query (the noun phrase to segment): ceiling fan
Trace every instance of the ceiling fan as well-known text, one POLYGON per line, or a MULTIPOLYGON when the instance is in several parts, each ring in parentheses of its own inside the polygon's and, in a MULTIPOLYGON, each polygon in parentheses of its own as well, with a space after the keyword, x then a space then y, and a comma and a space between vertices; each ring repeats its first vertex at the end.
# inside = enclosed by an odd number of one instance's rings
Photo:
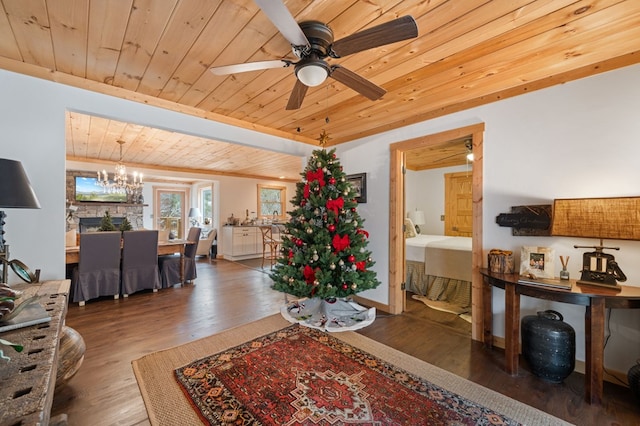
POLYGON ((215 67, 210 68, 212 73, 218 75, 225 75, 243 72, 294 66, 297 79, 285 109, 292 110, 300 108, 308 88, 319 85, 330 77, 342 83, 373 101, 381 98, 387 91, 355 73, 339 65, 330 65, 324 60, 328 57, 339 58, 365 50, 408 39, 418 37, 416 21, 410 16, 405 16, 353 34, 336 41, 333 40, 333 32, 329 26, 318 21, 305 21, 298 24, 281 0, 254 0, 258 7, 262 10, 291 45, 294 55, 300 58, 298 62, 285 59, 255 62, 215 67))

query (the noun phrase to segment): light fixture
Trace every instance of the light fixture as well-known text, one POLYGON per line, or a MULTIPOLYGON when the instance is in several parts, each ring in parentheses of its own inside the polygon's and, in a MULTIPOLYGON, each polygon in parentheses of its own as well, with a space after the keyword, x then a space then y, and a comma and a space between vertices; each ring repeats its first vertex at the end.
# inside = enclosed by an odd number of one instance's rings
POLYGON ((115 167, 115 172, 112 180, 110 180, 106 171, 107 170, 99 171, 97 172, 98 176, 96 184, 103 188, 104 192, 113 193, 125 193, 131 195, 138 193, 142 190, 144 184, 142 181, 143 177, 142 173, 134 172, 133 175, 133 181, 129 183, 127 172, 123 160, 122 148, 125 141, 121 140, 116 141, 120 146, 120 155, 119 160, 115 167))
POLYGON ((472 162, 473 162, 474 158, 472 143, 472 141, 471 140, 467 140, 465 143, 465 146, 468 152, 467 151, 466 157, 467 161, 472 162))
POLYGON ((324 82, 330 73, 330 69, 327 63, 316 56, 318 55, 310 55, 309 57, 299 62, 295 67, 295 73, 298 79, 305 85, 309 87, 314 87, 319 85, 324 82))
MULTIPOLYGON (((0 159, 0 208, 23 208, 36 209, 40 208, 39 202, 31 185, 21 162, 8 159, 0 159)), ((7 267, 9 264, 16 270, 16 266, 25 271, 28 269, 18 260, 9 261, 9 246, 5 243, 4 234, 5 215, 4 211, 0 211, 0 258, 3 265, 2 282, 7 283, 8 274, 7 267)), ((25 276, 16 271, 20 277, 25 276)))
POLYGON ((198 219, 201 215, 199 208, 195 207, 191 207, 188 216, 191 220, 191 225, 194 226, 198 226, 199 224, 198 219))
POLYGON ((426 224, 425 216, 423 211, 416 210, 408 213, 408 215, 411 220, 415 226, 416 230, 416 231, 419 235, 421 232, 419 226, 422 225, 426 224))

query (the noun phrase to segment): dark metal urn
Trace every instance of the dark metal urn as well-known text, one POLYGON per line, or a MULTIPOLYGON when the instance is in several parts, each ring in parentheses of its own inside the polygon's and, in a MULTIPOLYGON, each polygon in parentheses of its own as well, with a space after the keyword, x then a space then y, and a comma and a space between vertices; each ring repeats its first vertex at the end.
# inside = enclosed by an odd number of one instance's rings
POLYGON ((528 363, 533 374, 549 382, 560 383, 573 372, 575 365, 575 329, 563 321, 563 317, 558 311, 547 310, 534 315, 526 316, 521 320, 522 351, 524 358, 528 363))
POLYGON ((637 403, 640 404, 640 360, 638 360, 636 364, 629 369, 628 374, 628 379, 629 387, 633 394, 637 403))

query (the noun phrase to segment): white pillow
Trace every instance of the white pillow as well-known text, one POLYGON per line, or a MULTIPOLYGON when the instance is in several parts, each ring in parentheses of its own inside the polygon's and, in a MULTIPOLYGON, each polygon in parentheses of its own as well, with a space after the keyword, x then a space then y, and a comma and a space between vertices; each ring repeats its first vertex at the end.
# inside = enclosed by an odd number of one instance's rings
POLYGON ((405 218, 405 237, 407 238, 411 238, 416 237, 417 233, 416 234, 416 229, 411 219, 407 218, 405 218))

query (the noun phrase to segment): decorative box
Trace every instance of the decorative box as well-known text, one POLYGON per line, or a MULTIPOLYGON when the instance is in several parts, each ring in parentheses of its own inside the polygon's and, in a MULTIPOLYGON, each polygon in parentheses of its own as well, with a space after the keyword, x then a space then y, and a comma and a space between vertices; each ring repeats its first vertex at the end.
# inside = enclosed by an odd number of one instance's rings
POLYGON ((515 268, 513 252, 504 250, 496 249, 492 249, 488 255, 488 267, 491 273, 501 273, 515 273, 515 268))

